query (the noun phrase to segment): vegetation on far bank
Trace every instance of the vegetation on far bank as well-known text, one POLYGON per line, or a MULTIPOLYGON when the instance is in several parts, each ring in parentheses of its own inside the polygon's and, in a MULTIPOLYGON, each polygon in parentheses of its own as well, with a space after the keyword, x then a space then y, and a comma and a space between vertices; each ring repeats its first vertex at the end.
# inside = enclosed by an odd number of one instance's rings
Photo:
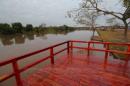
POLYGON ((48 27, 44 27, 41 25, 38 27, 33 27, 33 25, 32 24, 28 24, 25 26, 23 26, 20 22, 16 22, 16 23, 9 24, 5 23, 0 23, 0 34, 3 34, 8 35, 20 33, 33 32, 46 32, 46 30, 52 32, 53 31, 54 33, 54 31, 58 32, 62 32, 63 30, 66 31, 72 31, 75 29, 66 25, 55 27, 50 27, 52 26, 48 27))
MULTIPOLYGON (((125 41, 123 35, 123 31, 121 30, 114 30, 108 29, 110 30, 97 30, 97 31, 99 34, 102 40, 108 42, 116 42, 114 43, 118 42, 121 43, 125 43, 125 41)), ((126 51, 127 51, 127 47, 123 46, 115 46, 111 45, 108 47, 112 50, 126 51)), ((112 53, 115 59, 116 58, 123 59, 128 56, 125 55, 123 54, 120 54, 112 53)), ((130 36, 130 31, 128 31, 128 36, 130 36)), ((130 38, 128 40, 130 43, 130 38)))
POLYGON ((52 26, 54 27, 49 26, 51 27, 46 27, 43 25, 38 26, 40 27, 33 27, 33 25, 29 24, 28 24, 24 27, 22 24, 17 22, 18 23, 14 23, 10 25, 6 23, 2 24, 0 24, 0 43, 1 41, 2 45, 6 46, 7 45, 18 44, 22 44, 27 40, 25 39, 30 40, 34 40, 36 36, 37 37, 42 37, 40 38, 44 39, 48 38, 45 36, 48 34, 62 34, 64 35, 70 32, 72 32, 76 30, 77 28, 70 27, 65 25, 56 27, 52 26))

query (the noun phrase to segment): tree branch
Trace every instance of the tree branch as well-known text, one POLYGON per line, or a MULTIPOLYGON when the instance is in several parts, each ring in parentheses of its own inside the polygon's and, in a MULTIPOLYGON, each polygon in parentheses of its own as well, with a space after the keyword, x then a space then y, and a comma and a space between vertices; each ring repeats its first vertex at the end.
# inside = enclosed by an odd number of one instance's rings
POLYGON ((127 23, 130 24, 130 21, 127 23))
POLYGON ((101 9, 98 7, 98 2, 97 2, 94 0, 89 0, 90 5, 91 3, 92 8, 88 8, 88 10, 93 10, 104 13, 104 15, 107 14, 113 15, 115 17, 121 20, 122 20, 123 16, 123 14, 118 12, 109 11, 101 9), (121 18, 119 15, 119 14, 122 16, 121 18))
MULTIPOLYGON (((108 14, 113 15, 115 17, 121 20, 123 19, 114 13, 116 12, 111 12, 102 10, 98 8, 97 7, 97 11, 102 12, 105 14, 103 15, 108 14)), ((123 15, 122 14, 122 16, 123 16, 123 15)))

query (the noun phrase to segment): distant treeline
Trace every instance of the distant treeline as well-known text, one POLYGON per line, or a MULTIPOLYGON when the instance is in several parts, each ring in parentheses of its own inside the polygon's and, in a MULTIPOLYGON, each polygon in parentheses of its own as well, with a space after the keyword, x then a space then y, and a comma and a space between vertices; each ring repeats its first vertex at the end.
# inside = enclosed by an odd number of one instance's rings
POLYGON ((4 23, 0 23, 0 33, 3 34, 7 34, 5 35, 9 34, 24 33, 33 31, 34 32, 42 32, 51 31, 49 32, 54 31, 59 32, 66 31, 67 32, 75 30, 75 29, 66 25, 61 26, 57 27, 43 27, 41 26, 37 27, 33 27, 33 25, 32 24, 28 24, 25 26, 22 25, 22 23, 18 22, 10 24, 4 23))

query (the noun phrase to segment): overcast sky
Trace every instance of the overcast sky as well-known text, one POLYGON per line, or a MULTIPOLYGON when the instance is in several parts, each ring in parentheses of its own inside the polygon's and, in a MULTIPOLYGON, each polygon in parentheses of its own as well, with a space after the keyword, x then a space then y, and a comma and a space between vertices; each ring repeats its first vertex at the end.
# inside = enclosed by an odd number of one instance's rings
MULTIPOLYGON (((48 25, 54 26, 55 25, 62 25, 64 24, 72 26, 74 25, 74 26, 76 25, 74 21, 73 23, 73 20, 65 17, 67 15, 67 11, 71 10, 75 8, 78 8, 79 4, 82 1, 80 0, 0 0, 0 23, 7 23, 20 22, 24 24, 32 24, 36 26, 41 25, 39 24, 46 23, 48 25)), ((122 6, 116 2, 119 0, 106 0, 105 5, 105 6, 111 10, 119 11, 123 11, 121 10, 120 10, 122 6)), ((101 25, 105 24, 104 17, 100 17, 99 19, 100 23, 99 24, 101 25)))

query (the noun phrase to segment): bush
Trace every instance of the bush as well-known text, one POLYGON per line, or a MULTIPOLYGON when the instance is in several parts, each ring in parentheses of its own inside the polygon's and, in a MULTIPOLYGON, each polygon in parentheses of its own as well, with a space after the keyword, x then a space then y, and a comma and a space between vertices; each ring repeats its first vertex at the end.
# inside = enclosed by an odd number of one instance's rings
POLYGON ((23 29, 23 27, 21 23, 19 22, 15 22, 17 23, 12 23, 12 28, 16 31, 14 32, 21 33, 22 33, 23 29))
POLYGON ((33 25, 31 24, 27 24, 25 30, 26 31, 32 31, 33 29, 33 25))
POLYGON ((5 23, 6 24, 0 24, 0 33, 5 34, 12 34, 16 32, 14 31, 16 30, 12 29, 10 25, 5 23))

